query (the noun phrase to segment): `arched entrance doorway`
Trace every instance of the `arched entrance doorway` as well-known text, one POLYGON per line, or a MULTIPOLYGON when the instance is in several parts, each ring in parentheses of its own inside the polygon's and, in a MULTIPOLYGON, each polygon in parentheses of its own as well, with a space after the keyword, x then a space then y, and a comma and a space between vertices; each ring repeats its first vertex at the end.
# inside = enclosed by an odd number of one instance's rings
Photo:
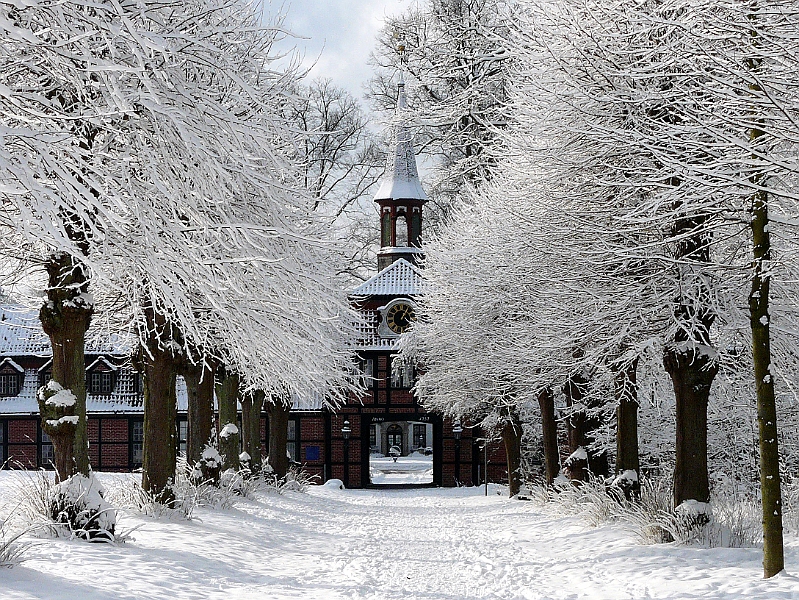
POLYGON ((389 450, 393 447, 399 448, 400 453, 403 453, 403 432, 401 427, 396 424, 391 424, 387 430, 387 446, 389 450))

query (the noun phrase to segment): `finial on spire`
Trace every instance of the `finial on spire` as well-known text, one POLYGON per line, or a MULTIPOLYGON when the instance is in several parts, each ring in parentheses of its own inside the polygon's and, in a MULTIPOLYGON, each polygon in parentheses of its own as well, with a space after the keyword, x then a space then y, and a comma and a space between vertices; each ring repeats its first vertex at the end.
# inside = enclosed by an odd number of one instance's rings
POLYGON ((400 59, 399 80, 398 85, 405 85, 404 75, 405 69, 407 65, 407 60, 406 49, 407 45, 404 39, 400 38, 396 32, 394 36, 397 40, 397 50, 400 59))

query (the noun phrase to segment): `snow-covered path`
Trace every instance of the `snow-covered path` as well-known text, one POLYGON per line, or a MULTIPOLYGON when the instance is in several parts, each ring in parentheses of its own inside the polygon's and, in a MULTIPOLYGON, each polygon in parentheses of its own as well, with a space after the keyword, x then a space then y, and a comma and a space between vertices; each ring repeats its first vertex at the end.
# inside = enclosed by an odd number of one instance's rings
MULTIPOLYGON (((495 493, 483 498, 481 489, 342 491, 325 487, 312 489, 308 494, 265 494, 226 510, 198 510, 195 521, 158 521, 126 514, 121 517, 121 528, 138 527, 132 540, 117 547, 59 540, 35 540, 26 564, 0 572, 0 599, 102 600, 158 599, 250 599, 314 598, 433 599, 492 598, 558 599, 693 598, 799 600, 799 578, 787 574, 768 581, 761 580, 760 551, 751 549, 708 549, 638 545, 630 534, 615 527, 590 528, 578 519, 554 516, 533 502, 511 501, 495 493)), ((789 571, 799 572, 799 546, 791 539, 787 561, 789 571)))

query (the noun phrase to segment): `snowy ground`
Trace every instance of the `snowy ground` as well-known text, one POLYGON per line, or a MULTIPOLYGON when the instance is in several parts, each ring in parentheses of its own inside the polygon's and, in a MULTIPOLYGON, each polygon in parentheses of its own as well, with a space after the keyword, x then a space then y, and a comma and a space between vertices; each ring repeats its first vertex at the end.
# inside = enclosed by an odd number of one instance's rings
MULTIPOLYGON (((163 521, 122 513, 121 528, 136 528, 133 540, 118 546, 49 539, 33 540, 27 563, 0 572, 0 596, 3 600, 32 599, 124 600, 157 599, 387 599, 451 600, 468 598, 587 599, 661 598, 680 599, 704 598, 782 600, 799 598, 799 578, 786 574, 768 581, 761 580, 760 553, 757 549, 711 549, 637 545, 630 534, 616 527, 590 528, 578 519, 559 517, 534 502, 510 501, 491 487, 486 498, 480 488, 355 491, 318 487, 308 493, 260 494, 253 500, 240 500, 233 510, 199 509, 193 521, 163 521)), ((790 572, 799 572, 799 541, 790 539, 786 561, 790 572)), ((13 492, 8 471, 0 473, 0 493, 7 513, 13 492)))
POLYGON ((422 484, 433 483, 433 455, 426 456, 416 453, 411 455, 398 457, 396 462, 390 457, 370 457, 370 474, 371 484, 422 484))

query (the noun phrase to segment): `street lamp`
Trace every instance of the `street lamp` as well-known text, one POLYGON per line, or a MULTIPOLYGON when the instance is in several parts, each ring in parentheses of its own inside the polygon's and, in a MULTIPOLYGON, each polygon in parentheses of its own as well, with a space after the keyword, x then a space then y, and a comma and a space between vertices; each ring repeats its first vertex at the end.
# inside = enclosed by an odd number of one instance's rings
POLYGON ((346 487, 349 487, 349 442, 351 433, 351 429, 349 420, 345 420, 341 431, 344 442, 344 482, 346 487))
POLYGON ((459 420, 453 424, 453 433, 455 440, 455 474, 454 476, 456 485, 458 485, 460 478, 461 447, 461 437, 463 430, 463 428, 459 420))

